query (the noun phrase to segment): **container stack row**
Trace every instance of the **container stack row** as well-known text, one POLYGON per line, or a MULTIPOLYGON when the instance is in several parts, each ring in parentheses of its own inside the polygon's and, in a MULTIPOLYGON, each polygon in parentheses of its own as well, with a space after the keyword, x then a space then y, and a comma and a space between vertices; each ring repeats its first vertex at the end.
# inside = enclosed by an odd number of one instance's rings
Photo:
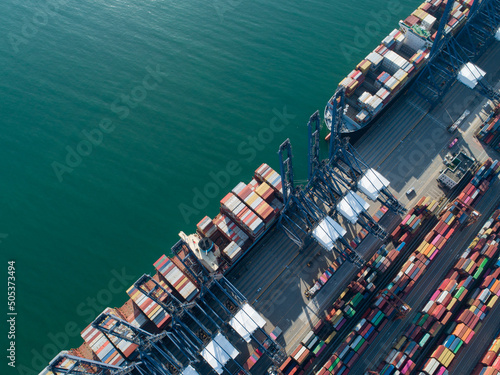
POLYGON ((321 320, 313 330, 309 331, 305 337, 303 338, 298 346, 280 367, 280 369, 284 375, 302 374, 310 368, 314 363, 317 357, 322 354, 326 347, 326 343, 322 340, 318 334, 324 324, 321 320))
POLYGON ((173 289, 177 291, 184 301, 190 302, 198 295, 199 291, 195 284, 191 281, 188 277, 171 259, 163 255, 154 263, 154 266, 157 270, 165 279, 169 286, 173 289))
POLYGON ((376 281, 379 275, 386 271, 394 262, 400 254, 406 243, 401 243, 396 249, 390 247, 383 244, 364 266, 363 266, 354 279, 344 291, 339 296, 328 313, 326 318, 332 325, 336 332, 340 331, 347 321, 353 318, 360 303, 364 300, 370 297, 372 292, 376 289, 376 281))
POLYGON ((338 269, 342 263, 339 257, 339 260, 334 261, 322 274, 318 279, 308 291, 306 291, 306 295, 308 298, 312 298, 326 283, 334 274, 338 269))
POLYGON ((335 374, 347 374, 356 363, 364 352, 373 341, 378 334, 383 330, 393 312, 389 309, 384 309, 387 313, 381 310, 375 309, 368 309, 363 315, 361 320, 349 334, 341 345, 337 348, 333 354, 318 373, 318 375, 335 374))
POLYGON ((490 145, 490 143, 493 147, 498 148, 499 140, 498 140, 500 133, 500 103, 495 108, 493 112, 491 113, 486 121, 484 121, 477 135, 479 139, 481 139, 485 144, 490 145))
POLYGON ((281 200, 283 199, 283 190, 282 185, 281 176, 268 165, 264 163, 255 171, 254 178, 262 183, 264 182, 268 185, 272 187, 275 192, 277 197, 281 200))
MULTIPOLYGON (((390 305, 376 301, 375 305, 365 311, 360 321, 326 363, 318 374, 347 374, 350 369, 368 346, 382 330, 395 313, 394 308, 390 305)), ((364 267, 359 272, 356 279, 341 294, 334 304, 334 307, 327 316, 334 329, 333 335, 337 334, 349 319, 353 318, 357 310, 355 310, 362 301, 370 297, 375 288, 375 281, 379 274, 386 271, 387 264, 392 264, 406 244, 402 243, 395 249, 389 250, 383 245, 364 267)))
MULTIPOLYGON (((134 336, 130 329, 122 325, 118 325, 115 327, 117 320, 114 318, 122 318, 117 310, 110 308, 106 308, 102 313, 110 315, 98 324, 100 326, 106 329, 112 330, 114 327, 114 331, 125 337, 132 339, 134 336)), ((118 350, 120 354, 126 358, 130 358, 138 347, 139 346, 125 339, 120 338, 113 335, 107 335, 109 339, 118 350)))
POLYGON ((264 221, 250 208, 244 203, 237 196, 232 193, 228 193, 221 201, 221 211, 228 215, 250 238, 255 239, 263 233, 265 229, 264 221))
POLYGON ((141 328, 145 327, 148 324, 149 320, 133 301, 130 299, 128 299, 123 306, 117 309, 118 313, 122 318, 136 327, 141 328))
POLYGON ((434 214, 438 207, 437 201, 424 196, 418 202, 406 215, 398 226, 394 230, 391 234, 391 237, 394 243, 398 244, 404 242, 408 243, 413 238, 417 235, 418 231, 426 221, 428 219, 434 214))
MULTIPOLYGON (((446 242, 455 232, 459 225, 459 223, 452 211, 454 207, 453 205, 443 213, 440 220, 426 236, 417 248, 403 265, 400 271, 386 288, 401 299, 410 293, 418 280, 428 268, 437 255, 444 246, 446 242)), ((416 323, 426 324, 426 328, 429 332, 424 332, 422 327, 415 323, 409 329, 406 333, 406 338, 410 338, 404 350, 396 349, 397 355, 392 358, 388 357, 378 368, 383 373, 391 374, 398 371, 406 373, 414 368, 414 363, 407 355, 402 363, 403 353, 408 347, 408 345, 412 345, 412 351, 417 351, 411 341, 424 345, 427 340, 441 328, 440 322, 432 322, 434 317, 429 320, 427 316, 423 321, 416 323), (429 334, 425 338, 421 335, 429 334)), ((435 313, 441 318, 449 320, 452 314, 446 314, 445 307, 438 307, 435 313)), ((477 178, 478 182, 482 181, 485 172, 480 169, 471 180, 472 181, 477 178)), ((384 299, 380 298, 375 302, 375 306, 378 310, 388 302, 384 299)), ((419 202, 420 205, 424 205, 425 200, 419 202)), ((485 165, 492 162, 490 159, 485 165)), ((394 300, 392 296, 388 298, 394 300)))
MULTIPOLYGON (((147 316, 149 320, 155 324, 155 326, 161 329, 165 328, 171 319, 170 315, 165 311, 154 301, 134 286, 131 286, 127 291, 127 293, 136 306, 147 316)), ((142 287, 149 292, 154 290, 156 285, 151 281, 146 282, 142 287)), ((164 282, 160 283, 159 277, 157 280, 165 289, 170 290, 168 286, 164 282)), ((168 298, 168 294, 164 293, 159 299, 163 301, 168 298)), ((156 292, 160 294, 160 291, 156 292)))
POLYGON ((253 212, 255 212, 264 224, 265 229, 269 228, 275 221, 277 217, 277 212, 266 200, 266 199, 271 203, 273 199, 274 190, 265 182, 260 185, 256 186, 250 184, 246 185, 240 182, 232 191, 233 194, 253 212))
POLYGON ((81 336, 83 339, 97 356, 101 362, 109 364, 118 366, 124 362, 125 362, 125 359, 107 338, 98 330, 89 325, 81 332, 81 336))
MULTIPOLYGON (((333 275, 342 263, 342 259, 337 258, 320 277, 306 293, 306 297, 313 297, 315 293, 319 291, 333 275)), ((368 234, 368 233, 365 229, 361 229, 357 236, 350 242, 351 247, 355 249, 368 234)), ((385 259, 381 256, 374 256, 367 264, 381 271, 384 268, 379 269, 381 265, 385 259)), ((388 208, 382 205, 373 216, 374 222, 379 222, 388 210, 388 208)), ((363 276, 364 268, 363 271, 358 274, 358 279, 363 276)), ((367 289, 370 290, 374 288, 373 284, 367 289)), ((385 250, 385 247, 379 251, 381 252, 385 250)), ((371 284, 369 283, 365 283, 364 286, 371 284)), ((359 281, 363 281, 361 279, 359 281)))
MULTIPOLYGON (((365 77, 363 72, 361 70, 357 69, 350 72, 347 77, 342 80, 339 85, 345 87, 345 93, 347 97, 350 97, 355 91, 364 81, 365 77)), ((366 65, 366 61, 364 64, 366 65)))
POLYGON ((224 214, 218 214, 213 220, 213 222, 229 241, 234 241, 239 246, 244 249, 248 248, 248 243, 249 239, 248 235, 238 226, 231 219, 231 218, 224 214))

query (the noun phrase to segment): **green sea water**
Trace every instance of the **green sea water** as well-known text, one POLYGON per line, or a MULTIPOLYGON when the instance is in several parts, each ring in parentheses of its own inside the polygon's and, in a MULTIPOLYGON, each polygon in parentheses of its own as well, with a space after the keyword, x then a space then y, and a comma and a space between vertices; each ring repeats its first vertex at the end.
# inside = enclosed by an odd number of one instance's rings
MULTIPOLYGON (((340 80, 420 3, 416 1, 317 1, 231 0, 151 1, 4 0, 0 5, 0 96, 0 155, 0 196, 2 201, 0 220, 0 249, 5 286, 7 282, 7 260, 15 260, 15 340, 8 340, 9 323, 3 322, 1 373, 35 374, 39 372, 58 351, 81 345, 80 331, 107 306, 120 306, 126 299, 126 288, 144 273, 153 272, 153 263, 177 241, 179 231, 192 232, 203 215, 216 216, 220 200, 238 181, 249 182, 254 170, 264 161, 278 169, 277 146, 288 137, 292 141, 297 180, 306 180, 306 125, 308 117, 317 109, 321 111, 340 80), (15 341, 15 368, 8 366, 7 352, 11 341, 15 341)), ((7 313, 7 292, 4 286, 3 308, 7 313)))

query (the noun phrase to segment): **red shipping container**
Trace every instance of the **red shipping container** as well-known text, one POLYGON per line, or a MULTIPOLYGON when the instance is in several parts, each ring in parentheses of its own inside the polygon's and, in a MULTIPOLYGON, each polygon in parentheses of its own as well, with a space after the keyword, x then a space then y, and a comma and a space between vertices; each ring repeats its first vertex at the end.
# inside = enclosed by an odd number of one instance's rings
POLYGON ((492 352, 493 351, 488 351, 485 356, 484 356, 480 362, 482 364, 486 366, 491 366, 497 357, 496 353, 492 352))

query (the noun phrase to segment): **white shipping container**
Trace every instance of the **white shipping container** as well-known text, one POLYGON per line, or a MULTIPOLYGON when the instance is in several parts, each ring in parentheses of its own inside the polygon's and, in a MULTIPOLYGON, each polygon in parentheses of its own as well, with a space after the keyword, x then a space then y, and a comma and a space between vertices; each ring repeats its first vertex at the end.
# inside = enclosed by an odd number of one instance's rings
POLYGON ((371 52, 366 58, 368 60, 372 63, 371 70, 374 70, 378 68, 382 62, 384 58, 383 56, 375 52, 371 52))
POLYGON ((356 115, 356 119, 360 122, 364 122, 368 120, 369 116, 369 114, 366 110, 362 110, 356 115))
POLYGON ((434 301, 428 301, 424 308, 423 308, 422 312, 427 313, 430 309, 434 303, 434 301))
POLYGON ((369 92, 365 91, 359 96, 358 101, 363 102, 361 103, 366 103, 372 96, 369 92))
POLYGON ((443 291, 443 293, 442 291, 436 300, 437 303, 442 304, 445 299, 449 294, 449 292, 447 291, 443 291))
POLYGON ((422 26, 427 30, 429 31, 432 27, 436 21, 436 18, 433 16, 429 14, 427 14, 423 20, 422 19, 421 26, 422 26))

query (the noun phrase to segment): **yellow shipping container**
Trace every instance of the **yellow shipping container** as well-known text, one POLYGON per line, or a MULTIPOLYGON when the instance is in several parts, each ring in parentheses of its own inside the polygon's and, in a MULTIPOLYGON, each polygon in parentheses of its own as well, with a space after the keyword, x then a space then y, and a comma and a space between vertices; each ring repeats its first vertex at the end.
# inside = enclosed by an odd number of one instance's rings
POLYGON ((487 305, 490 309, 493 308, 498 299, 498 296, 497 295, 493 295, 487 305))
POLYGON ((500 280, 496 280, 493 285, 491 289, 494 290, 499 287, 500 281, 500 280))
POLYGON ((339 86, 342 86, 347 88, 349 85, 353 80, 352 78, 348 77, 344 78, 339 84, 339 86))
POLYGON ((261 196, 271 189, 272 189, 266 182, 262 182, 256 189, 255 192, 260 196, 261 196))
POLYGON ((356 69, 360 70, 364 76, 367 73, 370 68, 372 64, 369 60, 366 59, 362 61, 357 65, 356 69))
POLYGON ((467 266, 465 271, 468 273, 470 273, 471 268, 476 264, 473 262, 472 262, 467 266))
POLYGON ((249 206, 253 204, 258 197, 258 195, 254 193, 252 193, 252 194, 248 196, 245 200, 245 203, 249 205, 249 206))
POLYGON ((444 365, 446 363, 447 359, 451 353, 451 352, 448 348, 444 348, 444 349, 441 355, 439 356, 438 361, 444 365))
POLYGON ((335 316, 335 318, 331 321, 334 326, 336 324, 342 319, 343 315, 337 315, 339 316, 335 316))
POLYGON ((430 257, 433 253, 436 248, 436 247, 431 244, 429 244, 424 254, 425 255, 428 257, 430 257))
POLYGON ((420 9, 415 10, 412 14, 414 15, 421 20, 422 20, 429 14, 423 10, 419 8, 420 9))
POLYGON ((452 298, 452 299, 449 303, 447 307, 447 310, 451 311, 451 310, 457 301, 457 299, 456 298, 452 298))
MULTIPOLYGON (((431 198, 428 196, 426 196, 421 206, 428 206, 429 202, 431 198)), ((397 78, 400 80, 402 80, 399 77, 397 78)))
POLYGON ((396 350, 400 350, 400 349, 405 342, 406 341, 406 337, 405 336, 401 336, 397 343, 394 347, 396 350))
POLYGON ((438 205, 437 201, 436 200, 432 200, 434 201, 429 205, 428 209, 431 213, 434 212, 438 205))
POLYGON ((498 354, 500 350, 500 339, 497 338, 492 344, 490 348, 489 347, 489 351, 492 351, 498 354))
POLYGON ((418 252, 423 253, 425 249, 425 248, 427 245, 427 244, 425 241, 421 243, 417 249, 418 252))
POLYGON ((453 360, 455 356, 455 354, 454 353, 450 351, 449 355, 448 355, 445 364, 444 362, 445 367, 449 367, 450 364, 453 360))
POLYGON ((160 308, 160 306, 158 305, 156 305, 155 308, 150 311, 147 315, 149 318, 155 317, 154 316, 156 313, 160 308))
POLYGON ((338 331, 333 331, 327 338, 324 343, 328 345, 333 339, 336 336, 337 332, 338 331))

